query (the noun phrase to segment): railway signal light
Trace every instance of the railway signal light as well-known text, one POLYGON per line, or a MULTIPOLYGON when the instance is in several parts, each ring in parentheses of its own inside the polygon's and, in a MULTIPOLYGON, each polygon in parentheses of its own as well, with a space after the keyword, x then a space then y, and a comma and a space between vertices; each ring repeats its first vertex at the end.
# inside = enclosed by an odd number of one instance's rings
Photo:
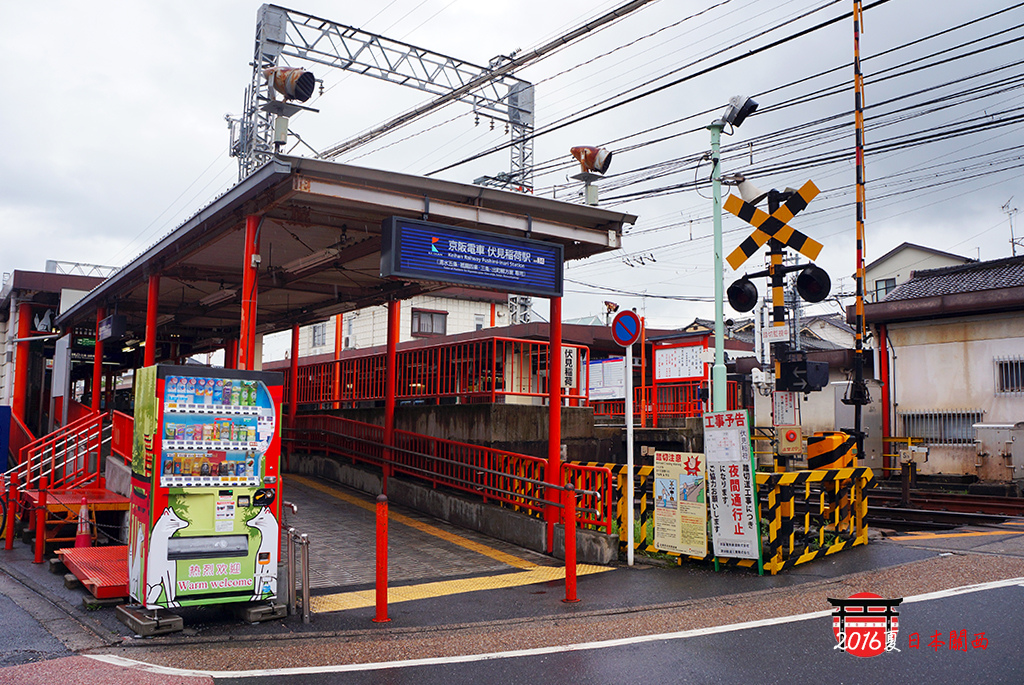
POLYGON ((274 90, 282 95, 285 100, 297 100, 301 102, 307 101, 313 94, 316 83, 316 79, 313 73, 301 68, 289 67, 274 67, 265 69, 263 73, 274 90))
POLYGON ((590 172, 604 175, 610 165, 613 153, 604 148, 589 146, 577 146, 570 149, 571 154, 581 165, 582 173, 590 172))
POLYGON ((746 117, 757 109, 758 103, 749 97, 745 96, 734 96, 729 101, 727 108, 722 116, 722 120, 736 128, 740 127, 746 117))

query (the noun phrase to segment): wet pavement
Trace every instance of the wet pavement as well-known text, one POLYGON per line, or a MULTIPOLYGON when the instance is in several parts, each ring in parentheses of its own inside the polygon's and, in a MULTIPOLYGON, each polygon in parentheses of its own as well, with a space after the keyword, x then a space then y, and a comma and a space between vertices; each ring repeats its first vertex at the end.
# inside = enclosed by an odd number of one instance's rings
MULTIPOLYGON (((635 567, 580 567, 577 603, 565 603, 564 566, 557 560, 470 532, 404 508, 392 506, 389 527, 390 623, 373 623, 374 607, 364 599, 372 595, 374 563, 374 504, 370 495, 305 479, 287 478, 285 499, 299 504, 297 514, 288 513, 286 523, 309 535, 313 617, 308 625, 298 615, 253 625, 240 621, 224 607, 199 607, 177 610, 184 620, 184 632, 142 639, 117 620, 113 608, 89 610, 83 605, 84 591, 64 588, 63 577, 31 562, 31 548, 17 541, 13 551, 0 551, 0 628, 10 637, 0 648, 0 682, 40 682, 88 655, 106 654, 154 664, 217 671, 417 658, 434 654, 473 653, 490 650, 711 625, 827 608, 827 597, 872 590, 884 596, 901 596, 1004 578, 1024 577, 1024 525, 1015 520, 1001 526, 937 533, 896 535, 801 566, 775 577, 737 568, 718 572, 698 565, 667 568, 638 555, 635 567)), ((91 668, 107 669, 102 676, 81 682, 143 682, 135 669, 86 660, 91 668)))

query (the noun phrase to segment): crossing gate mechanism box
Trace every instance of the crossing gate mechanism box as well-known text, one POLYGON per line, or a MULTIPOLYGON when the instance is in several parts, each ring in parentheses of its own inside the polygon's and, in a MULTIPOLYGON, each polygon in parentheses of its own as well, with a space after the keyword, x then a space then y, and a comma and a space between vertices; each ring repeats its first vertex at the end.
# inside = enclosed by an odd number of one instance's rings
POLYGON ((814 432, 807 440, 808 469, 837 469, 853 467, 856 461, 856 440, 853 436, 841 431, 814 432))

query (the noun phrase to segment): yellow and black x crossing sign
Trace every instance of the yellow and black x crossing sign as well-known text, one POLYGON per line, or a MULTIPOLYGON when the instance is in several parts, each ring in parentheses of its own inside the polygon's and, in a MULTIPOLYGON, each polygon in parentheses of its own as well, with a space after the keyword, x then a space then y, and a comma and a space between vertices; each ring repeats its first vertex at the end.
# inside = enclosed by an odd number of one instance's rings
POLYGON ((820 193, 812 181, 807 181, 800 189, 770 215, 765 212, 733 195, 729 195, 723 206, 726 210, 754 226, 755 230, 726 258, 733 271, 737 269, 762 246, 772 238, 789 247, 796 250, 812 261, 816 259, 822 248, 821 244, 789 226, 788 222, 820 193))

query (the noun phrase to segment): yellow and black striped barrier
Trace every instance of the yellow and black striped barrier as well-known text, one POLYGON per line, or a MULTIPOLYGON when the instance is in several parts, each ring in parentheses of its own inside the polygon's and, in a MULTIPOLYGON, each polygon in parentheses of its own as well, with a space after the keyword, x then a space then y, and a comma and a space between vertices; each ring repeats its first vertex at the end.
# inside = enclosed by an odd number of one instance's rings
MULTIPOLYGON (((867 513, 866 490, 875 485, 872 470, 863 466, 835 469, 820 469, 756 474, 759 497, 759 512, 762 525, 762 553, 765 569, 773 575, 798 565, 867 543, 869 531, 864 520, 867 513), (784 501, 782 492, 789 493, 784 501)), ((654 554, 662 553, 682 563, 683 555, 656 549, 653 538, 653 499, 649 494, 653 480, 653 466, 635 467, 635 494, 637 498, 639 531, 634 537, 634 549, 639 553, 654 554)), ((616 502, 615 513, 621 546, 626 545, 626 465, 589 462, 587 465, 608 467, 615 476, 613 496, 616 502)), ((718 557, 719 566, 756 568, 758 560, 718 557)), ((712 563, 717 559, 710 553, 703 557, 688 556, 688 560, 712 563)))

